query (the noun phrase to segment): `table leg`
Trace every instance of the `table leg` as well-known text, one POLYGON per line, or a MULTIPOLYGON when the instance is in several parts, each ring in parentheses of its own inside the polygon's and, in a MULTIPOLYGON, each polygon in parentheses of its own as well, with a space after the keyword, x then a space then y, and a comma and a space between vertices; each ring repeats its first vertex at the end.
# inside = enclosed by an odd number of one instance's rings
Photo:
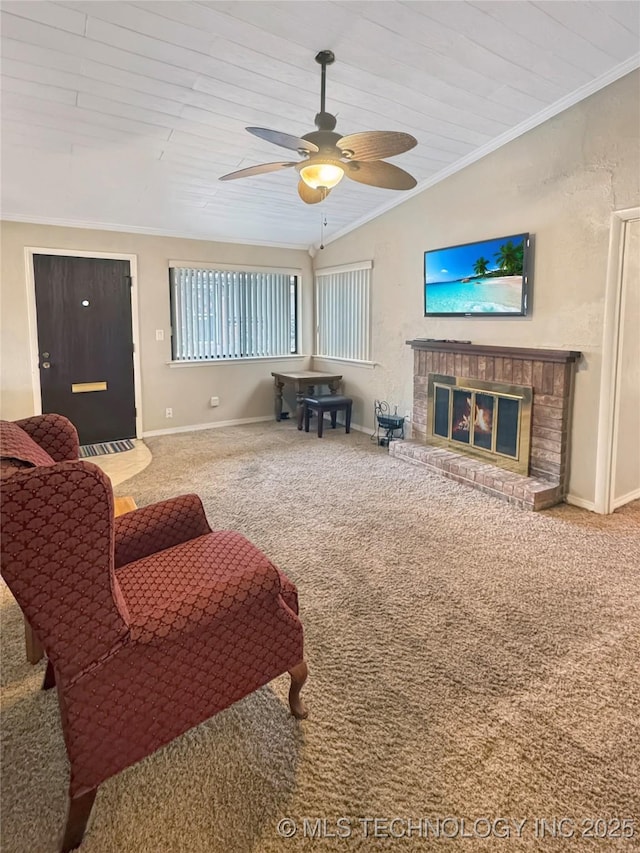
POLYGON ((274 378, 274 408, 275 418, 278 422, 281 420, 283 395, 284 382, 274 378))
POLYGON ((328 385, 330 393, 335 395, 338 391, 339 387, 339 381, 335 381, 328 382, 328 385))
POLYGON ((297 390, 296 394, 297 400, 297 424, 298 430, 302 430, 304 417, 304 400, 305 396, 313 396, 315 392, 315 385, 308 385, 305 391, 297 390))

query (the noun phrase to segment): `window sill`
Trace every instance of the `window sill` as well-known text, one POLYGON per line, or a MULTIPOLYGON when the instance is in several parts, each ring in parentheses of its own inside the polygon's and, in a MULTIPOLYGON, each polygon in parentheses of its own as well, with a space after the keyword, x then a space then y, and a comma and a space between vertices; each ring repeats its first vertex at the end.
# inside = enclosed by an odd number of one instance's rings
POLYGON ((374 369, 379 363, 372 361, 365 361, 342 358, 325 356, 315 355, 312 357, 314 361, 320 361, 333 362, 366 369, 374 369))
POLYGON ((167 366, 171 368, 188 368, 217 365, 218 366, 223 365, 240 364, 252 362, 278 362, 292 360, 309 358, 309 356, 298 354, 294 354, 287 356, 252 357, 190 360, 173 360, 166 362, 167 366))

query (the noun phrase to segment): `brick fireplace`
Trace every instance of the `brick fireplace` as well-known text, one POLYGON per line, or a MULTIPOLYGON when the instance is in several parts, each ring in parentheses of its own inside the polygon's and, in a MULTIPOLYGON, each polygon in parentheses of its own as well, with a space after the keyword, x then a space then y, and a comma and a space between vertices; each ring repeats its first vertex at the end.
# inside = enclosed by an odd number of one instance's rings
POLYGON ((566 494, 568 477, 568 442, 575 364, 581 353, 573 351, 486 346, 460 342, 415 339, 407 342, 414 351, 414 396, 411 440, 391 442, 391 455, 425 467, 523 508, 535 510, 546 508, 563 500, 566 494), (471 447, 457 447, 449 429, 449 441, 439 438, 443 430, 434 427, 434 401, 433 386, 450 380, 450 386, 480 388, 479 394, 491 386, 509 388, 514 396, 528 397, 531 402, 529 413, 521 426, 528 459, 521 460, 518 469, 499 453, 495 459, 487 459, 485 451, 471 447))

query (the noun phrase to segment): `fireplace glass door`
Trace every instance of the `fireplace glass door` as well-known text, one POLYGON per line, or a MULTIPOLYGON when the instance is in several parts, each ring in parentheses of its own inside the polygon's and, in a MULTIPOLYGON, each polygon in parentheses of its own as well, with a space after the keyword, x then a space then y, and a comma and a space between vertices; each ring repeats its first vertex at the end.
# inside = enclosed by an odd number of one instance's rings
POLYGON ((531 407, 531 389, 524 386, 509 386, 498 383, 461 379, 431 374, 429 385, 429 407, 432 413, 431 434, 435 442, 459 448, 474 455, 493 456, 496 463, 514 470, 524 471, 528 466, 529 438, 531 407), (525 432, 525 447, 520 445, 523 428, 525 432))

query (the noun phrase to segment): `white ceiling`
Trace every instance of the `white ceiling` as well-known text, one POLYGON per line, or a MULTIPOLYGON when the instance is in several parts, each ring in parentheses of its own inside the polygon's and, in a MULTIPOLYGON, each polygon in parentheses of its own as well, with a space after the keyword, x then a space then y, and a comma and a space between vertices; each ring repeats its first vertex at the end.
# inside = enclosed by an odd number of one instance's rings
POLYGON ((321 216, 327 216, 326 236, 334 236, 407 198, 406 193, 368 187, 345 179, 322 205, 307 206, 297 197, 297 173, 292 169, 221 184, 219 175, 263 162, 294 159, 289 152, 251 136, 243 128, 254 124, 298 135, 311 131, 320 96, 320 68, 313 59, 320 49, 334 50, 337 62, 327 70, 327 110, 338 115, 337 131, 392 130, 410 132, 419 146, 392 161, 417 177, 418 192, 639 65, 640 5, 636 0, 593 2, 332 2, 325 0, 180 2, 45 2, 2 2, 2 211, 5 218, 247 242, 307 247, 319 240, 321 216))

